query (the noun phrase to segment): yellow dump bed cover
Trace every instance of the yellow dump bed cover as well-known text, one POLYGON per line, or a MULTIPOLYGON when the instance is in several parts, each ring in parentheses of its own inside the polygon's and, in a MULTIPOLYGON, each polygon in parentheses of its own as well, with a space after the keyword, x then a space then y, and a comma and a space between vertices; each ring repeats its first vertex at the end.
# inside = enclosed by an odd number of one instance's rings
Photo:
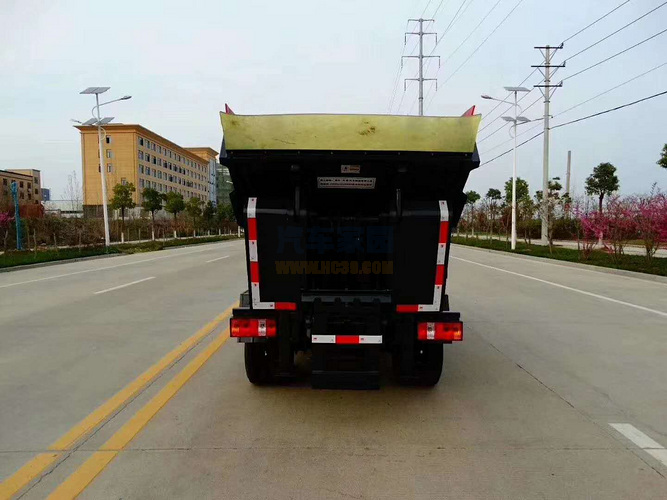
POLYGON ((380 115, 303 114, 283 115, 241 115, 221 113, 221 120, 224 133, 225 146, 227 150, 328 150, 351 151, 396 151, 473 153, 481 115, 458 117, 427 117, 380 115))

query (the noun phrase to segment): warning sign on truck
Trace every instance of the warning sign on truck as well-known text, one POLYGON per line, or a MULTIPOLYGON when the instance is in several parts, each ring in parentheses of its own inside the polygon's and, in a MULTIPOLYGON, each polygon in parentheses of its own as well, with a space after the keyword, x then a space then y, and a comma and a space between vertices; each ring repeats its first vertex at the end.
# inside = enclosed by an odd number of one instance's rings
POLYGON ((318 188, 323 189, 375 189, 376 177, 331 177, 318 177, 317 182, 318 188))

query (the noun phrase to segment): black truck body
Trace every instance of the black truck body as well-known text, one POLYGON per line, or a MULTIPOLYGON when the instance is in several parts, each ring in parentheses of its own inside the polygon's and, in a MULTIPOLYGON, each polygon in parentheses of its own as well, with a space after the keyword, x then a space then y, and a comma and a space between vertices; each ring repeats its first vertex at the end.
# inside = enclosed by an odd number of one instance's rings
POLYGON ((229 169, 234 188, 231 198, 237 220, 245 231, 248 285, 231 319, 231 335, 245 343, 246 372, 250 381, 259 385, 293 373, 296 352, 311 352, 313 387, 339 387, 378 388, 381 353, 390 352, 395 373, 400 382, 434 386, 441 376, 444 344, 462 340, 463 329, 459 313, 450 311, 445 289, 451 232, 460 217, 466 201, 464 189, 470 171, 480 165, 474 141, 472 151, 444 151, 305 149, 262 149, 262 145, 235 149, 224 142, 221 163, 229 169))

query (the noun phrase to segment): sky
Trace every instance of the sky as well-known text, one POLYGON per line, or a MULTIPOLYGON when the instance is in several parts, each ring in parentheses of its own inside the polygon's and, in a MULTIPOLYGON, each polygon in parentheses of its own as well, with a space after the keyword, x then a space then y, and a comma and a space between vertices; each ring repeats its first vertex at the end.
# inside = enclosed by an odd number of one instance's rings
MULTIPOLYGON (((487 116, 496 103, 479 98, 482 93, 505 99, 504 86, 519 85, 543 59, 535 45, 557 45, 625 0, 465 0, 341 0, 326 2, 287 0, 277 2, 250 0, 139 1, 0 0, 0 168, 36 168, 42 171, 44 187, 52 188, 52 199, 61 199, 70 173, 81 175, 80 138, 69 119, 88 120, 94 97, 78 94, 87 86, 110 86, 109 99, 131 94, 133 99, 106 106, 103 114, 123 123, 139 123, 180 145, 220 147, 222 133, 218 113, 227 102, 237 114, 308 113, 416 114, 417 85, 411 81, 404 92, 402 79, 416 76, 417 60, 407 58, 401 71, 400 56, 414 54, 415 37, 404 46, 404 32, 413 30, 407 18, 435 17, 427 31, 447 32, 432 53, 441 56, 441 66, 432 58, 424 77, 439 79, 437 93, 427 81, 425 115, 459 115, 475 103, 483 118, 478 141, 482 163, 509 149, 512 143, 508 128, 499 129, 505 104, 487 116)), ((602 161, 617 166, 622 194, 647 193, 653 184, 667 191, 667 171, 655 165, 667 137, 667 95, 618 111, 551 131, 550 176, 565 176, 567 151, 572 150, 572 194, 583 194, 585 177, 602 161)), ((568 109, 667 61, 667 32, 607 62, 565 81, 552 97, 553 126, 667 90, 667 65, 574 109, 568 109)), ((578 52, 659 5, 665 0, 631 0, 589 29, 567 41, 554 59, 555 64, 572 57, 555 75, 556 82, 667 28, 667 5, 574 58, 578 52)), ((490 187, 501 188, 512 172, 511 152, 473 171, 467 187, 484 195, 490 187)), ((541 188, 543 148, 541 136, 518 149, 518 171, 534 191, 541 188)), ((539 119, 545 114, 541 100, 522 112, 529 119, 539 119)), ((520 141, 541 130, 540 123, 522 125, 520 141)), ((521 102, 526 108, 540 97, 536 88, 521 102)), ((433 36, 424 38, 425 52, 431 53, 435 41, 433 36)), ((523 84, 530 87, 541 82, 537 72, 523 84)))

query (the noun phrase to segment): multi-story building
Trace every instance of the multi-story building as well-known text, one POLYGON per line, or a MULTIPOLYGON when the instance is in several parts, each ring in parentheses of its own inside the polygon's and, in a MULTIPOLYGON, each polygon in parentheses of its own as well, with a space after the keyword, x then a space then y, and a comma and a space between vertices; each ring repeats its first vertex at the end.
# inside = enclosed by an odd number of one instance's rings
POLYGON ((217 169, 217 175, 216 182, 217 180, 216 193, 219 206, 220 205, 225 205, 231 203, 229 195, 233 191, 233 187, 230 174, 228 168, 225 166, 218 164, 217 169))
MULTIPOLYGON (((209 164, 200 156, 137 124, 106 124, 104 128, 105 134, 103 140, 103 163, 106 170, 107 192, 109 200, 113 195, 113 187, 117 184, 133 183, 137 190, 134 196, 135 203, 141 204, 143 188, 150 187, 162 193, 175 192, 181 193, 186 200, 195 197, 205 202, 209 200, 209 164)), ((81 136, 83 175, 83 204, 87 211, 96 210, 102 204, 98 134, 96 126, 75 126, 80 130, 81 136)))
POLYGON ((0 170, 0 202, 3 204, 13 203, 11 191, 11 185, 12 181, 16 181, 18 188, 18 192, 19 204, 39 204, 42 200, 41 175, 40 170, 32 169, 9 169, 7 170, 0 170))
POLYGON ((212 202, 214 206, 217 206, 217 195, 216 191, 217 181, 216 183, 218 169, 220 165, 217 160, 218 152, 208 147, 195 147, 191 148, 185 148, 208 162, 209 168, 209 180, 208 184, 209 190, 209 196, 208 200, 212 202))

